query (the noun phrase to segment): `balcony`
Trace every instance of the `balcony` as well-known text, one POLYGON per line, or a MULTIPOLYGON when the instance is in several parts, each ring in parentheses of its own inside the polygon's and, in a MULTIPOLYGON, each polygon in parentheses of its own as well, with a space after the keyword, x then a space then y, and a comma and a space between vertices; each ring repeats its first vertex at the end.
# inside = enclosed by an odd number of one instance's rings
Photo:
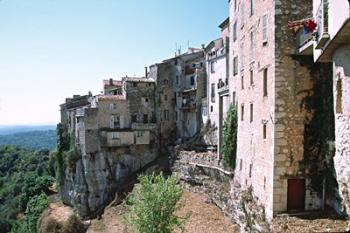
POLYGON ((316 49, 320 49, 324 47, 327 42, 330 38, 330 36, 328 32, 328 0, 322 0, 320 5, 317 11, 316 18, 317 23, 316 42, 316 49))
POLYGON ((228 93, 229 90, 227 89, 229 89, 228 84, 229 84, 228 79, 227 77, 224 82, 222 79, 219 79, 219 81, 217 85, 217 87, 219 95, 223 94, 228 93))
POLYGON ((303 29, 305 28, 302 28, 298 30, 296 36, 296 42, 297 54, 302 55, 312 55, 313 53, 314 32, 309 32, 305 30, 303 29))

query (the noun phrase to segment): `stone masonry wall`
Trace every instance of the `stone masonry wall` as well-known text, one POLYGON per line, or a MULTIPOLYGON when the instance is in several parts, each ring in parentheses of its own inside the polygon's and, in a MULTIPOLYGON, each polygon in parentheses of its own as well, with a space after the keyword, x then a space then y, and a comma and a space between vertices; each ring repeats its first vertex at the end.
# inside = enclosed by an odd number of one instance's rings
POLYGON ((320 208, 320 202, 318 195, 310 196, 313 192, 309 188, 310 181, 307 177, 307 172, 308 168, 302 169, 300 165, 306 155, 304 152, 304 143, 305 125, 312 117, 312 112, 307 109, 303 102, 307 96, 313 95, 312 89, 314 83, 306 66, 302 66, 299 61, 293 58, 296 49, 295 36, 292 31, 288 29, 288 21, 300 19, 307 17, 312 13, 312 1, 275 1, 275 2, 276 11, 275 16, 275 43, 276 41, 275 54, 276 58, 275 63, 276 68, 275 72, 275 112, 273 121, 275 125, 274 150, 274 184, 273 207, 274 213, 283 212, 287 210, 287 202, 288 178, 306 178, 306 209, 316 209, 320 208))
POLYGON ((239 193, 251 186, 255 197, 265 209, 268 217, 272 218, 273 172, 273 167, 274 153, 273 155, 274 122, 272 121, 274 112, 274 75, 275 44, 274 33, 274 1, 270 0, 260 1, 254 1, 253 11, 251 15, 250 1, 242 0, 237 2, 237 7, 234 0, 230 2, 230 47, 229 60, 230 62, 229 83, 231 99, 233 99, 233 92, 235 92, 235 99, 238 115, 238 133, 236 165, 233 189, 232 193, 239 193), (265 14, 268 20, 267 29, 267 41, 263 41, 263 36, 262 19, 265 14), (265 68, 268 70, 267 83, 268 94, 264 97, 263 88, 264 88, 263 77, 265 68), (233 70, 234 67, 233 62, 234 58, 238 58, 237 73, 235 74, 233 70), (233 40, 233 25, 237 24, 237 39, 233 40), (263 125, 266 124, 266 138, 263 138, 263 125))

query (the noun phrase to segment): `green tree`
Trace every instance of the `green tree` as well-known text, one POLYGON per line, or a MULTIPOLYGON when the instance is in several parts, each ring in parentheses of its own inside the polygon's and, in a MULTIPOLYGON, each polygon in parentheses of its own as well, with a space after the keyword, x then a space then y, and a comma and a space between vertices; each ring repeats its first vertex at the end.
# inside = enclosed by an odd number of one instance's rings
POLYGON ((183 192, 181 187, 177 184, 177 180, 174 176, 167 179, 161 174, 160 175, 144 176, 139 177, 140 184, 136 187, 126 201, 130 211, 126 219, 139 233, 170 233, 174 229, 183 225, 185 219, 181 219, 175 215, 175 211, 180 207, 178 204, 183 192))
POLYGON ((48 206, 48 197, 43 192, 42 194, 35 196, 28 202, 27 207, 25 219, 17 222, 13 227, 11 231, 11 233, 36 233, 37 231, 37 222, 41 214, 48 206))
POLYGON ((237 113, 235 106, 231 106, 229 110, 228 114, 223 127, 223 146, 222 150, 223 156, 223 162, 225 167, 229 167, 235 170, 236 164, 237 140, 237 130, 238 126, 237 113))

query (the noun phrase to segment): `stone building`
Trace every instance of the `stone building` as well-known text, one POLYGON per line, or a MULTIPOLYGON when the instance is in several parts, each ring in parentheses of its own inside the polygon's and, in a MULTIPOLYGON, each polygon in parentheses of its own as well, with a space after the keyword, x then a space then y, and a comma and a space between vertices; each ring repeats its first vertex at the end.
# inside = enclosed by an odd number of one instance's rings
POLYGON ((72 99, 67 99, 65 104, 61 104, 61 122, 59 126, 64 132, 66 138, 75 139, 70 144, 68 151, 63 151, 66 158, 64 176, 60 190, 64 202, 77 208, 80 214, 85 217, 92 217, 100 214, 106 204, 113 199, 116 191, 121 191, 128 177, 154 161, 159 155, 158 133, 155 122, 155 81, 147 78, 137 78, 125 77, 121 81, 110 80, 104 81, 104 94, 95 96, 89 95, 80 97, 76 96, 72 99))
POLYGON ((148 75, 151 79, 155 80, 156 86, 155 98, 156 100, 156 118, 158 133, 159 137, 158 137, 160 148, 163 150, 167 148, 163 147, 174 142, 176 137, 176 131, 175 108, 175 95, 174 88, 176 76, 176 68, 171 60, 155 64, 150 66, 148 75))
POLYGON ((209 43, 205 49, 205 53, 207 66, 207 87, 206 110, 202 115, 208 114, 208 119, 211 126, 215 129, 211 138, 211 140, 208 140, 208 144, 213 144, 218 146, 218 151, 219 155, 222 142, 222 132, 223 124, 230 106, 229 79, 228 71, 229 67, 228 65, 229 61, 228 57, 229 51, 229 17, 220 25, 221 33, 221 37, 209 43))
POLYGON ((312 3, 308 1, 276 1, 270 0, 260 1, 230 0, 230 11, 229 92, 238 112, 238 134, 235 176, 232 188, 234 192, 252 187, 254 195, 258 201, 265 209, 266 215, 270 219, 276 214, 289 211, 320 210, 324 207, 326 200, 326 184, 327 178, 319 172, 321 166, 319 162, 323 144, 331 144, 333 131, 325 129, 324 125, 315 126, 321 115, 325 114, 331 118, 333 111, 324 104, 318 104, 322 96, 331 98, 328 83, 322 80, 328 75, 327 68, 317 67, 307 57, 297 52, 296 44, 297 40, 293 31, 289 29, 288 22, 303 18, 308 18, 312 9, 312 3), (316 135, 323 135, 322 139, 316 135))
MULTIPOLYGON (((312 14, 317 26, 314 36, 311 40, 304 40, 304 45, 299 51, 308 53, 308 55, 313 56, 315 63, 321 66, 330 65, 332 72, 332 76, 326 78, 333 79, 333 93, 335 121, 335 152, 334 163, 339 189, 339 193, 342 199, 342 205, 350 216, 350 190, 349 186, 350 180, 350 98, 350 2, 345 0, 337 0, 333 1, 327 0, 313 0, 313 9, 312 14)), ((304 35, 302 39, 307 38, 306 32, 298 34, 304 35)))
POLYGON ((195 135, 200 131, 202 124, 202 103, 203 99, 206 95, 206 77, 204 53, 203 49, 188 48, 188 52, 182 54, 178 54, 173 58, 163 61, 172 64, 173 68, 173 89, 175 93, 175 117, 177 133, 177 138, 183 140, 189 139, 195 135))

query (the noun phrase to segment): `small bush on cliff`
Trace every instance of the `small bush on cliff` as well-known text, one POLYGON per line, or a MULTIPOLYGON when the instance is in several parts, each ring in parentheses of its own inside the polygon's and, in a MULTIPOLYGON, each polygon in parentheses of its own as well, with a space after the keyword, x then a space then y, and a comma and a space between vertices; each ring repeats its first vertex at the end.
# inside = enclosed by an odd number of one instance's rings
POLYGON ((139 232, 144 233, 170 233, 174 229, 183 225, 184 221, 175 215, 175 211, 180 207, 178 203, 182 195, 182 188, 177 184, 177 180, 174 176, 167 179, 161 174, 160 175, 142 176, 139 178, 140 184, 134 190, 127 200, 127 204, 130 211, 126 218, 129 223, 139 232))
POLYGON ((223 146, 222 150, 223 154, 223 162, 225 167, 229 167, 235 170, 236 162, 237 140, 237 129, 238 125, 237 118, 237 112, 235 107, 231 106, 228 113, 226 120, 223 127, 223 146))

